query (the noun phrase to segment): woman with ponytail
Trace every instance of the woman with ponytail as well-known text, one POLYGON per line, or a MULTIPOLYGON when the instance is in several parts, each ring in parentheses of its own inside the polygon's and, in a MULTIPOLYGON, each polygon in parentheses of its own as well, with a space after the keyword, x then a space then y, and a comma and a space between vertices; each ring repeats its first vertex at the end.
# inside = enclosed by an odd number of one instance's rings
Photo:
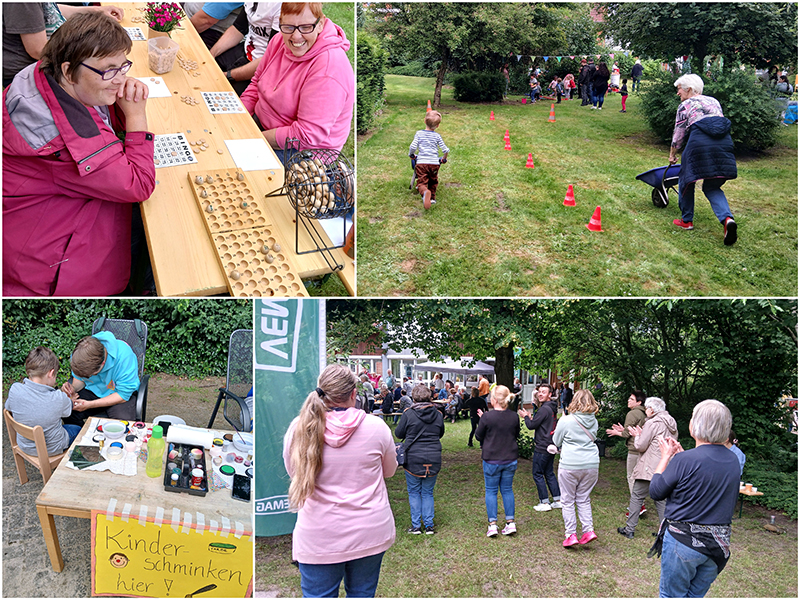
POLYGON ((284 462, 291 479, 288 502, 299 513, 293 534, 292 556, 299 564, 303 597, 337 597, 343 579, 347 597, 375 597, 383 554, 395 541, 395 526, 384 479, 394 475, 397 465, 392 433, 382 419, 355 408, 357 377, 345 365, 328 365, 319 377, 317 388, 309 394, 297 418, 291 422, 284 439, 284 462))

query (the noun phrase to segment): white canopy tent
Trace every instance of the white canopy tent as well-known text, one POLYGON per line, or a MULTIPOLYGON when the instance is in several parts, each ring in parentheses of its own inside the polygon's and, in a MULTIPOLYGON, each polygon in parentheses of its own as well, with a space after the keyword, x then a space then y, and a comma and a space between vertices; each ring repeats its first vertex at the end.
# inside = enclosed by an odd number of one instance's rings
POLYGON ((446 373, 451 374, 473 375, 484 374, 494 374, 494 367, 481 361, 477 361, 472 367, 467 367, 464 363, 450 359, 440 362, 431 362, 419 363, 414 366, 414 371, 429 371, 446 373))

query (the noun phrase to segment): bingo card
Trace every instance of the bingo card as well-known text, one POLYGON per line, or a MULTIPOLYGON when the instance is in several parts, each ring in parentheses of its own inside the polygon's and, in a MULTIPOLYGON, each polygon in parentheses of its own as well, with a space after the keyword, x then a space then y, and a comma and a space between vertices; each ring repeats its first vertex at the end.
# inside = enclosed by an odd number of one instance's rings
POLYGON ((183 133, 174 134, 156 135, 154 146, 154 162, 156 168, 181 165, 198 162, 194 155, 186 138, 183 133))
POLYGON ((146 41, 143 31, 140 27, 124 27, 125 31, 127 32, 129 36, 132 41, 146 41))
POLYGON ((203 98, 210 112, 214 114, 247 113, 239 100, 238 96, 233 92, 201 92, 203 98))

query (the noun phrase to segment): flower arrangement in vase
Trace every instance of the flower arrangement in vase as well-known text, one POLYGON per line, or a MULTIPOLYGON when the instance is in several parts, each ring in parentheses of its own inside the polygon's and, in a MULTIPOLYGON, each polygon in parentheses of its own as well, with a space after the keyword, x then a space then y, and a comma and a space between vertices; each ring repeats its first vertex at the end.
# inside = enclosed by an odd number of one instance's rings
POLYGON ((171 37, 171 32, 178 27, 180 22, 186 15, 180 5, 176 3, 160 2, 148 2, 144 13, 149 29, 149 37, 163 36, 167 36, 171 37))

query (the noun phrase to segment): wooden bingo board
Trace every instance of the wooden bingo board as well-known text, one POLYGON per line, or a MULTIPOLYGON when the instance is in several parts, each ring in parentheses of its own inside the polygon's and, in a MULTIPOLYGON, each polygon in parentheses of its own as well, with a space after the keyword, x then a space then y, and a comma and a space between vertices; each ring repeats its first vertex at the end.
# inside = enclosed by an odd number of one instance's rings
POLYGON ((287 248, 276 234, 274 224, 269 220, 263 200, 255 197, 243 173, 235 169, 221 169, 189 172, 188 177, 220 265, 225 275, 227 286, 233 297, 308 296, 298 272, 287 260, 287 248))

